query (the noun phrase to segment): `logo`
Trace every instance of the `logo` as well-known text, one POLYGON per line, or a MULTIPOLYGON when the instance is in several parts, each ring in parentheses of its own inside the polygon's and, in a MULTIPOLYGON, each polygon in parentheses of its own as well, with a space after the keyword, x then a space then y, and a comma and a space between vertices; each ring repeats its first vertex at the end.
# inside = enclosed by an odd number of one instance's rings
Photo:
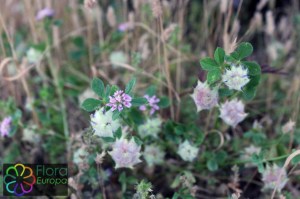
POLYGON ((68 192, 68 168, 67 164, 23 164, 20 163, 16 164, 3 164, 3 196, 67 196, 68 192))
POLYGON ((25 194, 29 193, 33 190, 33 186, 36 182, 36 178, 33 174, 33 170, 29 167, 25 166, 22 164, 16 164, 13 166, 11 166, 6 169, 5 175, 3 179, 5 186, 6 191, 17 196, 22 196, 25 194))

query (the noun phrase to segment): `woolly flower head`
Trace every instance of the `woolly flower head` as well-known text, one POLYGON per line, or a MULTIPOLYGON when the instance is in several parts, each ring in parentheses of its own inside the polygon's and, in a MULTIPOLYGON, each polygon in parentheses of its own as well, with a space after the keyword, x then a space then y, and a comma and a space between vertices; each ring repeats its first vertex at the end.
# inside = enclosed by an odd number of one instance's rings
POLYGON ((141 155, 140 151, 141 147, 136 144, 133 139, 129 140, 125 139, 126 138, 122 138, 118 140, 112 145, 112 151, 108 152, 109 153, 116 164, 115 168, 130 168, 132 169, 134 165, 141 162, 141 160, 139 159, 141 155))
POLYGON ((150 167, 154 165, 157 165, 163 163, 164 160, 165 152, 161 150, 158 146, 154 145, 148 145, 144 147, 146 148, 145 149, 143 153, 143 156, 147 163, 150 167))
POLYGON ((218 102, 218 91, 217 89, 211 90, 206 82, 204 83, 203 83, 200 81, 198 81, 198 83, 192 95, 191 96, 193 99, 197 107, 197 111, 199 111, 207 109, 207 110, 217 106, 218 102))
POLYGON ((29 125, 31 126, 23 129, 23 133, 22 140, 25 141, 32 143, 37 144, 39 143, 41 139, 41 136, 38 132, 37 134, 38 127, 34 125, 29 125))
MULTIPOLYGON (((147 100, 149 104, 150 111, 150 115, 153 115, 155 112, 156 111, 160 109, 158 105, 158 104, 160 101, 161 100, 154 95, 150 97, 149 95, 144 95, 144 96, 147 100)), ((139 107, 140 110, 145 111, 147 110, 147 106, 145 105, 143 105, 139 107)))
POLYGON ((151 118, 153 119, 148 118, 145 123, 139 126, 138 128, 138 132, 141 137, 144 138, 148 136, 152 136, 156 138, 157 138, 157 135, 160 131, 160 127, 162 123, 161 119, 159 118, 151 118))
POLYGON ((26 53, 26 57, 27 57, 29 63, 37 63, 41 60, 43 56, 42 52, 34 48, 30 48, 26 53))
POLYGON ((236 66, 237 65, 232 64, 230 69, 227 69, 225 73, 222 77, 223 82, 231 89, 241 91, 242 89, 250 80, 248 76, 248 69, 243 67, 244 66, 240 65, 236 66))
POLYGON ((87 152, 85 147, 82 147, 78 149, 74 152, 73 157, 73 159, 74 163, 79 164, 84 162, 87 160, 85 160, 88 155, 88 152, 87 152))
POLYGON ((263 171, 262 176, 262 180, 264 183, 264 189, 267 190, 274 190, 276 187, 279 192, 284 188, 284 187, 288 181, 287 173, 285 169, 283 168, 278 167, 277 165, 273 165, 271 166, 267 165, 266 169, 263 171))
POLYGON ((184 142, 180 144, 178 148, 179 148, 178 153, 183 160, 192 162, 197 156, 198 154, 198 148, 190 144, 189 141, 185 140, 184 142))
POLYGON ((128 58, 126 54, 124 52, 120 51, 115 51, 111 53, 109 59, 112 64, 114 68, 117 68, 119 64, 124 64, 128 63, 128 58))
POLYGON ((8 136, 11 129, 12 118, 11 117, 7 117, 3 119, 0 125, 0 133, 2 137, 7 136, 8 136))
POLYGON ((290 120, 282 127, 282 131, 284 134, 292 132, 294 130, 295 126, 296 123, 294 121, 290 120))
POLYGON ((113 96, 109 96, 110 101, 109 102, 107 105, 107 106, 111 107, 111 111, 113 111, 118 110, 119 112, 123 110, 124 106, 128 108, 132 107, 131 106, 131 102, 132 98, 127 94, 123 92, 125 91, 119 90, 115 92, 113 96))
POLYGON ((223 104, 221 105, 220 110, 220 117, 224 122, 233 127, 236 127, 237 124, 244 120, 247 115, 248 114, 244 112, 244 104, 240 101, 236 99, 234 99, 230 101, 227 101, 223 104))
MULTIPOLYGON (((252 159, 252 155, 254 154, 258 154, 257 155, 261 152, 261 148, 259 147, 253 146, 255 145, 250 145, 250 146, 245 148, 243 153, 242 154, 241 159, 247 161, 251 160, 252 159)), ((254 164, 250 163, 246 163, 245 166, 248 167, 254 166, 254 164)))
POLYGON ((113 113, 111 110, 107 111, 105 111, 104 107, 99 110, 98 110, 90 117, 91 121, 91 125, 96 135, 100 137, 113 137, 113 133, 121 126, 119 121, 118 119, 114 120, 113 121, 112 115, 113 117, 113 113))

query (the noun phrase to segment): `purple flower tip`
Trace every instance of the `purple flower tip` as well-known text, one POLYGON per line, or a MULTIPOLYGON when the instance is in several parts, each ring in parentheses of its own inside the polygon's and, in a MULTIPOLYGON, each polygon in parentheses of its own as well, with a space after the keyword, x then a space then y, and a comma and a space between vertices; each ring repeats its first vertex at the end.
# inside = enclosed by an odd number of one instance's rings
POLYGON ((4 118, 0 125, 0 133, 2 137, 7 136, 8 136, 11 129, 11 125, 12 119, 11 117, 7 117, 5 118, 4 118))
POLYGON ((131 102, 132 98, 127 94, 123 92, 125 91, 119 90, 114 93, 114 95, 109 97, 110 100, 107 106, 111 107, 112 112, 113 111, 118 110, 120 113, 124 108, 124 106, 128 108, 132 107, 131 106, 131 102))
MULTIPOLYGON (((148 102, 148 106, 150 110, 150 115, 153 115, 155 112, 156 111, 160 109, 158 105, 158 104, 160 101, 161 100, 154 95, 150 97, 149 95, 144 95, 145 99, 146 98, 148 102)), ((146 109, 148 108, 144 105, 143 105, 138 108, 142 111, 148 110, 146 109)))
POLYGON ((45 8, 39 11, 38 12, 36 16, 36 20, 38 20, 38 21, 43 19, 47 17, 53 17, 55 13, 55 11, 53 9, 49 8, 45 8))

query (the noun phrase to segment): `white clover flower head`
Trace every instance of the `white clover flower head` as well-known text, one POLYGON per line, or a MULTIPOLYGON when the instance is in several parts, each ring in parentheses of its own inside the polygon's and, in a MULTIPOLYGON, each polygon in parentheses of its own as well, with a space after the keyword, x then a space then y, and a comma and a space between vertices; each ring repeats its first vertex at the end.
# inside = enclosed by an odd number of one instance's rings
POLYGON ((262 180, 264 183, 264 189, 267 190, 274 190, 276 187, 280 193, 288 181, 287 173, 285 169, 286 168, 281 168, 274 164, 273 166, 267 165, 267 166, 263 172, 262 175, 262 180))
POLYGON ((122 138, 118 140, 112 145, 112 151, 108 152, 111 156, 115 163, 116 163, 115 168, 129 168, 133 169, 133 166, 141 162, 140 158, 141 154, 140 152, 141 148, 141 147, 137 145, 133 139, 129 140, 122 138))
POLYGON ((42 52, 34 48, 30 48, 26 53, 26 56, 29 63, 37 63, 41 60, 43 56, 42 52))
POLYGON ((38 132, 37 134, 38 127, 35 125, 29 125, 31 126, 23 129, 23 133, 22 140, 25 141, 32 143, 37 144, 39 143, 41 139, 41 136, 38 132))
POLYGON ((138 128, 138 132, 141 137, 144 138, 148 136, 154 136, 152 137, 157 138, 159 133, 161 129, 161 126, 162 122, 160 118, 148 118, 145 123, 139 126, 138 128))
POLYGON ((262 130, 263 128, 262 124, 256 120, 255 120, 252 126, 252 128, 258 130, 262 130))
POLYGON ((164 161, 165 152, 159 147, 155 145, 146 145, 143 154, 143 156, 147 163, 150 167, 154 165, 158 165, 163 163, 164 161))
POLYGON ((87 152, 85 147, 82 147, 78 149, 74 152, 73 157, 73 162, 77 164, 81 164, 82 163, 87 161, 85 160, 88 155, 88 152, 87 152))
POLYGON ((128 58, 126 54, 122 51, 115 51, 111 53, 109 59, 115 69, 116 68, 120 65, 118 64, 127 64, 128 62, 128 58))
POLYGON ((209 85, 205 82, 198 81, 196 88, 195 88, 193 93, 191 96, 193 99, 196 105, 197 109, 198 112, 202 110, 208 110, 218 105, 218 90, 216 89, 211 90, 209 87, 209 85))
POLYGON ((184 142, 179 145, 178 153, 183 160, 192 162, 197 156, 198 154, 198 150, 199 152, 198 148, 190 144, 188 140, 185 140, 184 142))
POLYGON ((222 75, 222 79, 225 84, 231 89, 241 91, 242 89, 250 80, 248 76, 248 69, 243 66, 244 65, 239 65, 237 66, 233 64, 231 64, 231 68, 230 69, 226 69, 225 73, 222 75))
POLYGON ((290 120, 282 127, 282 131, 284 134, 292 132, 294 130, 296 123, 294 121, 290 120))
POLYGON ((120 123, 119 119, 113 120, 112 115, 113 117, 113 113, 111 110, 105 111, 104 107, 102 107, 102 108, 98 110, 90 117, 91 119, 91 125, 94 131, 95 135, 99 136, 100 137, 113 137, 113 133, 121 126, 120 123))
POLYGON ((237 125, 237 124, 244 120, 245 118, 248 114, 244 112, 244 105, 241 100, 234 99, 230 101, 227 101, 223 104, 221 105, 220 110, 220 118, 227 124, 233 127, 234 129, 237 125))
MULTIPOLYGON (((261 148, 259 147, 253 146, 255 145, 250 145, 250 146, 245 148, 241 156, 241 160, 243 160, 248 161, 252 159, 252 155, 254 154, 258 154, 257 155, 261 152, 261 148)), ((254 164, 250 162, 251 163, 246 163, 245 166, 248 167, 254 166, 254 164)))

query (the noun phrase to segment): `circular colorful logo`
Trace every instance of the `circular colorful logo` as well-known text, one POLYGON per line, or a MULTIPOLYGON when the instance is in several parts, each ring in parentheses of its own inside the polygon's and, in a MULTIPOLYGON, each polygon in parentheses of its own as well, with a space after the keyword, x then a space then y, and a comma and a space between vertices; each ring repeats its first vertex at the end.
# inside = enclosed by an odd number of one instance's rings
POLYGON ((11 166, 6 169, 5 175, 3 180, 4 182, 6 191, 17 196, 22 196, 25 194, 29 193, 33 190, 33 186, 36 182, 36 178, 33 174, 33 170, 29 167, 25 166, 22 164, 16 164, 13 166, 11 166))

